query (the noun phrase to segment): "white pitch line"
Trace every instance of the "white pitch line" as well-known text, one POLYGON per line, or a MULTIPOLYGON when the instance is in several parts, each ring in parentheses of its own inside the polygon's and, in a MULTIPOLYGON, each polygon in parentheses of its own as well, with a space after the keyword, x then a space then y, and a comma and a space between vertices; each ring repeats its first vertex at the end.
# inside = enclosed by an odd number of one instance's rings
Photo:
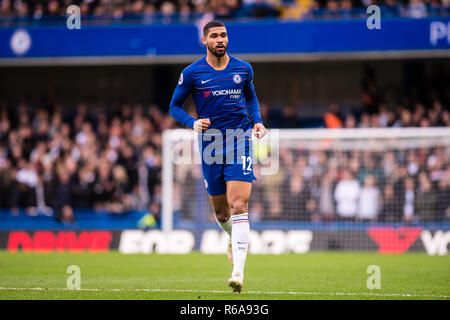
MULTIPOLYGON (((76 290, 72 290, 65 288, 41 288, 37 287, 31 288, 0 287, 0 290, 18 290, 41 291, 92 291, 96 292, 105 291, 111 291, 115 292, 122 291, 149 292, 190 293, 230 293, 230 291, 217 290, 175 289, 149 289, 151 288, 133 289, 117 288, 109 289, 87 288, 76 290)), ((242 293, 266 295, 318 295, 341 296, 363 296, 394 297, 417 297, 440 298, 450 299, 450 296, 442 295, 416 294, 390 293, 352 293, 330 292, 297 292, 293 291, 283 292, 276 292, 270 291, 266 292, 260 291, 245 291, 242 293)))

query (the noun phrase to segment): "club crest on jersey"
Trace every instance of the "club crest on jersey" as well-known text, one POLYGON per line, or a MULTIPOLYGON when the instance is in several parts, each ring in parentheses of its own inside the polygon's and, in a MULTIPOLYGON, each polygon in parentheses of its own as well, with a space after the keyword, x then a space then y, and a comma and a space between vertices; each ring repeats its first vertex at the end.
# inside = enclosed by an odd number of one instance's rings
POLYGON ((183 82, 183 75, 181 72, 178 82, 178 83, 180 86, 183 82))
POLYGON ((239 74, 235 74, 233 77, 233 81, 237 84, 239 84, 242 80, 240 75, 239 74))

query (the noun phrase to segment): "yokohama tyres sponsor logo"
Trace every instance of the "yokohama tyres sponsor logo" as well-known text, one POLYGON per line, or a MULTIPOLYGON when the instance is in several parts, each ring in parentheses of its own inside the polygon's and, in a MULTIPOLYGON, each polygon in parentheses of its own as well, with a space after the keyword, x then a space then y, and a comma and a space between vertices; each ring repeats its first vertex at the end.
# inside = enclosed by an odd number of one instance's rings
POLYGON ((100 252, 109 251, 113 236, 111 231, 83 231, 79 232, 71 231, 37 231, 33 232, 21 231, 11 231, 8 236, 6 248, 9 252, 15 252, 19 250, 26 252, 62 252, 66 251, 71 252, 81 252, 85 251, 92 252, 100 252))
POLYGON ((241 89, 225 89, 221 90, 218 90, 212 91, 213 96, 233 95, 240 95, 242 91, 241 89))
POLYGON ((238 99, 241 97, 242 89, 222 89, 224 90, 207 91, 203 91, 203 97, 206 98, 212 93, 213 96, 215 97, 220 96, 224 96, 229 95, 229 98, 234 99, 238 99))

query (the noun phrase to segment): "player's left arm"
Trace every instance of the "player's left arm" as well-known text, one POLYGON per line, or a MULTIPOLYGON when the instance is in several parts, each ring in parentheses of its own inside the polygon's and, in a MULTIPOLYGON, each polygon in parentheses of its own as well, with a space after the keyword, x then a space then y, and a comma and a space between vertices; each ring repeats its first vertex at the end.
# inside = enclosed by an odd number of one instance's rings
POLYGON ((248 78, 246 81, 244 88, 244 94, 246 102, 246 108, 250 117, 254 124, 253 129, 254 133, 257 138, 262 138, 266 134, 266 130, 263 123, 260 113, 259 102, 257 98, 253 83, 253 69, 249 64, 248 72, 249 70, 248 78))

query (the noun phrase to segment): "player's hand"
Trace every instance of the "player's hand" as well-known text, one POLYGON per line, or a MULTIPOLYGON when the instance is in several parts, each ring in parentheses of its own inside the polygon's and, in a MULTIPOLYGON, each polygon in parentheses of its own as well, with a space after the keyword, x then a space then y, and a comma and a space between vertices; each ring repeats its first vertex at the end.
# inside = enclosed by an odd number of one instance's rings
POLYGON ((253 128, 254 134, 258 139, 260 139, 266 135, 266 129, 262 123, 256 123, 253 128))
POLYGON ((208 129, 208 128, 211 123, 209 119, 198 119, 198 120, 194 122, 193 129, 198 132, 202 132, 208 129))

